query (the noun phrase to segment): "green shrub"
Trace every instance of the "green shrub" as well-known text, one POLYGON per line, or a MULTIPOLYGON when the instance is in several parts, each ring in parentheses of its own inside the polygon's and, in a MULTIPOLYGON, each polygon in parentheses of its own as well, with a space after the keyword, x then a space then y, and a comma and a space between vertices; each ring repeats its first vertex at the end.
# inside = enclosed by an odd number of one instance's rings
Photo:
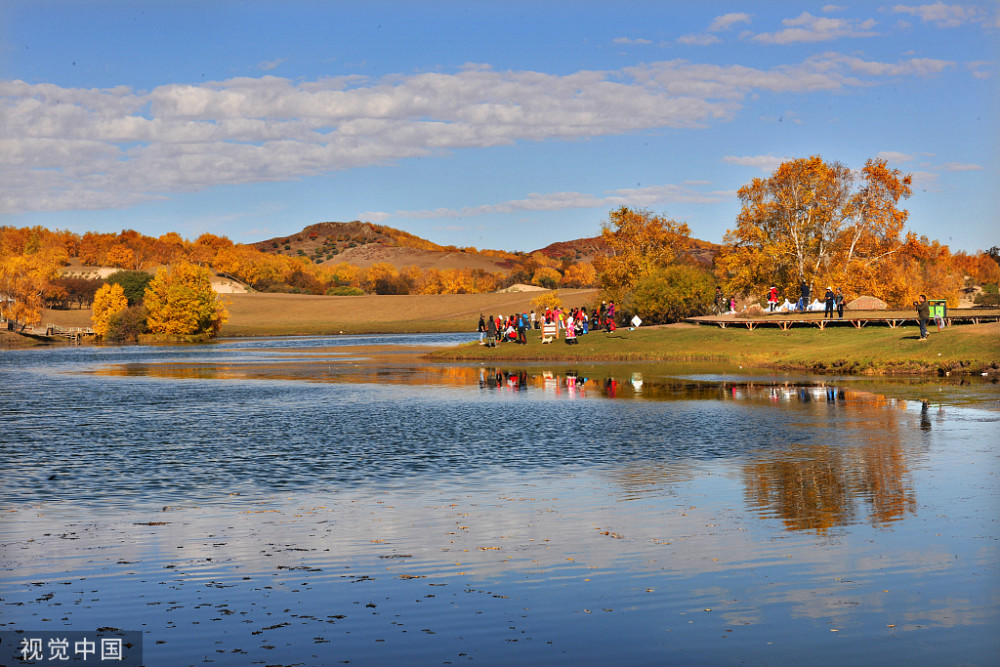
POLYGON ((697 267, 682 265, 673 265, 657 269, 636 284, 628 301, 629 309, 648 323, 676 322, 685 318, 704 314, 709 311, 714 295, 714 279, 710 273, 697 267))
POLYGON ((985 284, 981 286, 983 291, 974 298, 974 302, 976 306, 996 307, 1000 307, 1000 290, 996 284, 985 284))
POLYGON ((114 314, 109 318, 108 331, 105 337, 106 342, 123 343, 136 342, 141 334, 146 331, 148 313, 145 307, 140 304, 114 314))
POLYGON ((153 275, 142 271, 121 270, 111 275, 104 281, 109 284, 120 284, 130 307, 142 303, 145 295, 146 288, 153 279, 153 275))
POLYGON ((339 286, 328 288, 325 295, 338 296, 356 296, 365 295, 364 291, 356 287, 344 286, 339 286))

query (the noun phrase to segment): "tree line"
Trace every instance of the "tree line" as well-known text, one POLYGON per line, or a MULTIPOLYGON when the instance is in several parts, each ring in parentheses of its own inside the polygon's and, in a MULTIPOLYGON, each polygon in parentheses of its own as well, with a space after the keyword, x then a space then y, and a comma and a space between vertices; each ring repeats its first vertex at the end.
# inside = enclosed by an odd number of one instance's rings
POLYGON ((644 210, 624 207, 611 211, 601 231, 605 249, 590 262, 577 258, 554 259, 542 253, 492 253, 508 263, 508 270, 399 268, 384 262, 364 268, 344 262, 329 265, 316 258, 269 253, 206 232, 190 242, 173 231, 155 238, 130 230, 114 233, 52 231, 42 227, 0 227, 0 317, 29 324, 39 322, 43 307, 91 306, 104 280, 62 274, 71 257, 85 267, 113 267, 121 270, 112 284, 143 277, 148 288, 155 267, 193 266, 208 281, 213 273, 228 275, 259 291, 337 295, 372 294, 433 294, 489 292, 520 282, 552 289, 560 287, 602 287, 601 298, 615 300, 620 308, 649 322, 667 322, 709 312, 717 287, 743 299, 762 303, 771 284, 793 302, 803 281, 819 292, 828 284, 842 289, 848 299, 863 295, 878 297, 891 306, 903 307, 921 292, 956 305, 962 289, 971 284, 982 285, 994 301, 1000 281, 1000 248, 978 253, 951 252, 948 246, 904 230, 908 212, 899 205, 912 194, 912 178, 879 159, 870 159, 860 171, 815 156, 784 162, 768 178, 757 178, 739 190, 741 210, 709 268, 694 260, 690 251, 696 243, 687 224, 644 210))

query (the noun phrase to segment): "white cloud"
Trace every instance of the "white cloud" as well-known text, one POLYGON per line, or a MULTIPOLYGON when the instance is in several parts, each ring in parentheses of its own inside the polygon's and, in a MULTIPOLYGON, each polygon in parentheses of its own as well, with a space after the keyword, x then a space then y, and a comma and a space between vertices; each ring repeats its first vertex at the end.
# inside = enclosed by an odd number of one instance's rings
POLYGON ((773 172, 782 163, 791 158, 769 155, 760 155, 756 156, 724 156, 721 161, 727 163, 756 168, 768 173, 773 172))
POLYGON ((708 34, 692 34, 682 36, 677 39, 677 42, 683 44, 697 46, 705 46, 720 42, 720 40, 717 36, 708 34))
POLYGON ((264 61, 260 62, 257 66, 259 70, 266 71, 270 71, 275 69, 288 60, 287 58, 279 58, 269 61, 264 61))
POLYGON ((545 211, 600 208, 605 209, 624 205, 643 208, 673 203, 716 203, 734 197, 735 193, 727 191, 703 191, 696 189, 693 185, 707 185, 708 182, 699 181, 635 188, 622 188, 599 195, 575 192, 530 193, 527 198, 457 209, 443 208, 408 211, 402 210, 393 213, 383 212, 365 212, 358 215, 359 219, 378 222, 393 218, 427 219, 466 218, 484 215, 503 214, 521 211, 545 211))
POLYGON ((746 13, 729 13, 716 17, 707 29, 712 32, 726 31, 731 29, 733 25, 751 22, 751 15, 746 13))
POLYGON ((636 38, 618 37, 613 40, 613 43, 617 44, 632 45, 648 45, 652 43, 651 40, 640 38, 636 38))
POLYGON ((949 162, 941 165, 942 169, 948 172, 977 171, 985 168, 979 164, 962 163, 949 162))
POLYGON ((735 25, 742 23, 749 23, 751 20, 751 15, 746 13, 730 13, 716 17, 708 27, 708 33, 703 33, 683 35, 676 40, 678 43, 693 46, 705 46, 721 42, 718 36, 709 33, 729 31, 735 25))
POLYGON ((910 162, 916 159, 914 155, 895 151, 881 151, 876 154, 876 157, 883 159, 890 163, 900 164, 910 162))
POLYGON ((830 4, 822 7, 821 11, 825 13, 829 13, 843 11, 847 8, 846 7, 830 4))
MULTIPOLYGON (((696 128, 733 119, 748 97, 765 92, 800 94, 874 85, 880 78, 934 74, 954 63, 921 59, 883 63, 828 52, 794 64, 763 69, 737 65, 709 65, 677 60, 638 65, 614 71, 581 71, 565 75, 526 71, 497 71, 474 65, 455 72, 399 75, 373 81, 355 76, 298 82, 273 76, 245 77, 196 85, 166 84, 144 92, 127 88, 79 89, 17 81, 0 82, 0 212, 123 207, 174 193, 200 190, 217 185, 285 180, 466 149, 512 144, 519 141, 556 141, 637 133, 666 128, 696 128)), ((557 199, 547 194, 542 201, 526 200, 521 206, 547 206, 557 199)))
POLYGON ((995 63, 988 61, 974 61, 966 63, 966 67, 974 78, 981 79, 987 79, 992 76, 992 72, 990 71, 995 65, 995 63))
POLYGON ((879 35, 872 29, 877 25, 875 21, 870 19, 862 21, 849 19, 840 19, 814 16, 804 11, 799 17, 782 20, 785 29, 774 33, 761 33, 753 36, 752 40, 767 44, 787 44, 801 42, 815 42, 828 41, 845 37, 871 37, 879 35))
POLYGON ((895 13, 905 13, 919 18, 925 22, 931 22, 940 27, 957 27, 965 23, 978 19, 981 12, 976 8, 957 5, 949 5, 939 1, 932 4, 914 6, 906 5, 896 5, 891 9, 895 13))
POLYGON ((934 191, 938 190, 939 173, 920 171, 911 173, 912 178, 913 188, 928 191, 934 191))

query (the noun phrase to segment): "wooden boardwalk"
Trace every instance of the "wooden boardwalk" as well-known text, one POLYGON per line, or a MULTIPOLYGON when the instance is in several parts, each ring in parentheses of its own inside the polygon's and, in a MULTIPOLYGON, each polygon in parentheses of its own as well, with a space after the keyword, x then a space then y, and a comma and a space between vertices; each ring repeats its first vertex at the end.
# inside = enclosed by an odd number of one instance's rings
MULTIPOLYGON (((716 325, 723 328, 730 326, 744 326, 751 330, 763 326, 776 326, 786 331, 795 325, 816 326, 822 330, 829 326, 852 326, 859 329, 871 324, 895 328, 909 323, 915 326, 919 325, 915 311, 886 311, 845 311, 843 319, 835 317, 831 319, 823 317, 822 311, 813 311, 802 313, 775 313, 753 318, 741 317, 737 315, 713 315, 688 318, 684 321, 700 324, 716 325)), ((948 309, 948 316, 941 322, 945 326, 956 324, 1000 321, 1000 309, 956 309, 948 309)), ((927 326, 936 326, 935 320, 931 319, 927 326)))
POLYGON ((79 343, 85 338, 97 335, 91 327, 62 327, 52 324, 48 324, 44 326, 27 326, 22 329, 19 323, 13 321, 1 320, 0 326, 8 330, 27 335, 38 337, 63 337, 79 343))

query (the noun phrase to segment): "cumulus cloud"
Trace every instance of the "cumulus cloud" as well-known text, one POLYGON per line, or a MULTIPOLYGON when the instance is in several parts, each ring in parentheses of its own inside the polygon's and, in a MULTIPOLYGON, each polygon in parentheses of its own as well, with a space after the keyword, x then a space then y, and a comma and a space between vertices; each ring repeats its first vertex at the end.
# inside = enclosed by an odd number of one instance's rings
POLYGON ((751 22, 751 15, 746 13, 729 13, 716 17, 707 29, 711 32, 727 31, 731 29, 733 25, 751 22))
POLYGON ((676 42, 687 45, 700 46, 705 46, 720 42, 720 40, 717 36, 709 34, 690 34, 688 35, 684 35, 678 38, 676 42))
POLYGON ((942 169, 948 172, 976 171, 984 169, 983 165, 968 163, 962 163, 950 162, 940 165, 942 169))
POLYGON ((981 79, 987 79, 991 77, 991 71, 994 66, 995 68, 995 63, 988 61, 974 61, 966 63, 966 67, 974 78, 981 79))
POLYGON ((698 46, 705 46, 717 43, 721 41, 717 35, 710 33, 724 32, 730 30, 732 26, 741 23, 749 23, 751 20, 751 15, 746 13, 729 13, 715 18, 709 26, 707 33, 690 34, 681 36, 677 40, 679 44, 698 46))
POLYGON ((883 159, 890 163, 898 163, 898 164, 910 162, 915 159, 915 155, 894 151, 881 151, 876 154, 876 157, 883 159))
MULTIPOLYGON (((874 84, 879 78, 934 74, 953 63, 920 59, 885 64, 827 52, 799 63, 763 69, 737 65, 709 65, 677 60, 638 65, 614 71, 583 71, 562 75, 528 71, 495 71, 485 66, 470 66, 456 72, 398 75, 375 80, 352 76, 300 82, 268 75, 197 84, 167 84, 143 92, 128 88, 82 89, 14 81, 0 82, 0 212, 126 207, 155 198, 220 185, 285 180, 467 149, 512 144, 519 141, 560 141, 642 132, 666 128, 696 128, 733 119, 748 97, 765 92, 806 94, 874 84)), ((551 206, 557 196, 522 201, 518 206, 551 206)))
POLYGON ((956 27, 979 18, 980 12, 977 8, 958 5, 950 5, 939 1, 932 4, 914 6, 908 5, 896 5, 891 9, 895 13, 908 14, 918 18, 924 22, 931 22, 940 27, 956 27))
POLYGON ((786 44, 804 42, 815 42, 828 41, 845 37, 871 37, 879 35, 873 29, 877 24, 874 20, 870 19, 862 21, 858 20, 821 17, 814 16, 807 12, 803 12, 799 17, 783 20, 782 24, 787 27, 783 30, 771 33, 761 33, 753 36, 752 40, 767 44, 786 44))
POLYGON ((257 64, 258 69, 265 71, 270 71, 275 69, 288 60, 285 58, 278 58, 270 61, 263 61, 257 64))
POLYGON ((769 155, 760 155, 756 156, 724 156, 721 161, 727 163, 756 168, 768 173, 774 172, 781 163, 786 161, 791 158, 769 155))
POLYGON ((694 185, 708 185, 707 181, 690 182, 633 188, 622 188, 600 194, 583 193, 571 191, 544 193, 531 193, 526 198, 457 209, 445 208, 388 212, 369 211, 360 214, 359 219, 379 222, 392 218, 426 219, 463 218, 494 214, 598 208, 603 209, 620 206, 628 206, 644 208, 672 203, 717 203, 733 197, 735 193, 728 191, 704 191, 697 189, 694 185))

